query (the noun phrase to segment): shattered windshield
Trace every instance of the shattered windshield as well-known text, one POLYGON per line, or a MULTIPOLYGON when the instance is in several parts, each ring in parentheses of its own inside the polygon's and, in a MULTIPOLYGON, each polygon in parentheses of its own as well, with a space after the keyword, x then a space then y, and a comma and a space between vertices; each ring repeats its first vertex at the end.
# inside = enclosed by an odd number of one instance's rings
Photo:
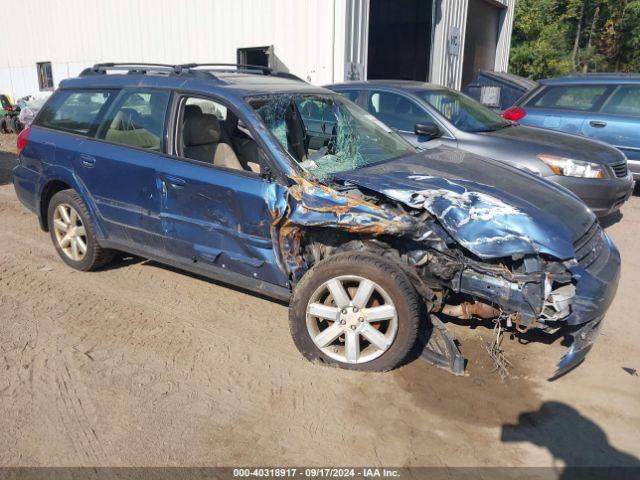
POLYGON ((448 90, 442 90, 428 90, 417 92, 417 95, 436 109, 458 129, 466 132, 475 133, 494 131, 513 124, 505 120, 478 102, 462 94, 448 90))
POLYGON ((414 153, 415 149, 387 127, 365 111, 340 97, 334 96, 295 94, 279 94, 250 99, 250 103, 266 127, 288 153, 307 171, 319 179, 331 177, 335 173, 364 167, 414 153))

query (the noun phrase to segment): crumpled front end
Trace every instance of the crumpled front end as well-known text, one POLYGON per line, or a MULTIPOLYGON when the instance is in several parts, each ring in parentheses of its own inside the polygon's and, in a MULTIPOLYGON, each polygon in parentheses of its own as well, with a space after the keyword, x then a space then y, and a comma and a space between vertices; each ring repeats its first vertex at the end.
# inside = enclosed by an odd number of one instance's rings
POLYGON ((417 261, 424 264, 420 273, 421 278, 432 280, 434 277, 450 287, 450 291, 460 295, 461 305, 448 305, 446 299, 442 308, 445 314, 462 318, 493 318, 512 326, 521 333, 535 328, 551 334, 561 331, 570 339, 569 351, 558 362, 557 369, 549 378, 554 379, 569 371, 583 361, 596 339, 606 312, 616 293, 620 271, 620 257, 616 248, 598 225, 594 223, 594 228, 590 230, 589 255, 564 262, 533 255, 527 255, 520 259, 503 259, 490 266, 479 261, 466 258, 460 259, 462 264, 456 267, 452 265, 453 259, 440 253, 425 252, 426 258, 417 261), (493 307, 495 311, 486 308, 480 309, 477 305, 487 305, 493 307))
MULTIPOLYGON (((409 275, 430 306, 434 329, 445 333, 447 328, 432 315, 491 319, 521 332, 537 329, 550 333, 567 332, 572 339, 569 351, 561 360, 552 378, 564 374, 582 361, 590 349, 616 291, 620 267, 620 257, 615 247, 594 219, 590 228, 575 243, 561 227, 551 233, 548 223, 539 222, 529 212, 500 200, 487 192, 476 192, 449 180, 437 180, 442 188, 416 190, 402 189, 385 189, 380 192, 348 182, 338 190, 298 177, 279 213, 274 213, 274 226, 282 265, 294 285, 309 266, 336 250, 357 248, 372 250, 394 259, 409 275)), ((448 351, 426 353, 430 361, 447 367, 459 375, 463 363, 451 335, 442 334, 448 351)))
MULTIPOLYGON (((464 265, 450 270, 449 275, 439 278, 448 282, 452 291, 489 303, 500 310, 500 317, 521 332, 536 328, 551 333, 564 329, 572 339, 569 351, 560 361, 551 379, 557 378, 581 363, 591 348, 601 326, 604 316, 616 293, 620 269, 620 256, 612 242, 596 221, 571 247, 573 255, 569 260, 560 260, 547 253, 550 249, 539 241, 540 233, 534 231, 529 235, 517 230, 517 226, 527 222, 526 213, 483 195, 460 196, 442 195, 430 191, 412 194, 413 205, 424 203, 450 231, 455 226, 457 236, 461 236, 461 227, 468 228, 471 223, 478 236, 465 235, 460 244, 477 257, 486 256, 489 247, 494 255, 502 257, 489 262, 464 256, 460 258, 464 265)), ((445 269, 433 265, 446 264, 452 260, 425 251, 431 259, 417 261, 424 264, 422 278, 429 278, 445 269)))
POLYGON ((606 234, 595 224, 582 239, 576 242, 576 260, 568 267, 576 283, 576 292, 570 301, 571 313, 565 318, 573 341, 567 353, 559 362, 557 370, 552 378, 556 378, 570 370, 582 362, 590 350, 601 328, 606 312, 613 300, 617 289, 620 275, 621 261, 619 252, 606 234))

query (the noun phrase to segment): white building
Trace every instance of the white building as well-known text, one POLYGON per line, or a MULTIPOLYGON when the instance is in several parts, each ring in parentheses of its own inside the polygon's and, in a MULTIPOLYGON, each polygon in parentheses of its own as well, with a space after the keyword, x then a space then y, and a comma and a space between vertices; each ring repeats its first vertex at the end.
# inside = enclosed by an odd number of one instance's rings
POLYGON ((469 82, 478 69, 507 70, 515 0, 56 0, 23 0, 3 5, 3 18, 12 25, 11 34, 4 35, 0 55, 0 91, 14 98, 53 90, 62 79, 76 75, 84 68, 100 62, 156 62, 163 63, 218 62, 264 64, 291 73, 318 85, 356 78, 399 78, 425 80, 457 88, 469 82))

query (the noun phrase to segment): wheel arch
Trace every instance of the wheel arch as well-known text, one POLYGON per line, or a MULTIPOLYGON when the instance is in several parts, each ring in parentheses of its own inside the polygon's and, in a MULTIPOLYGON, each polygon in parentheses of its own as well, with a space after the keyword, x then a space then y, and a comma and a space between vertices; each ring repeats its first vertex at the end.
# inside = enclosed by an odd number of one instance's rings
POLYGON ((441 296, 418 276, 414 269, 409 266, 398 247, 398 242, 402 242, 402 238, 379 236, 350 232, 345 230, 326 227, 316 227, 305 230, 301 243, 302 255, 308 266, 307 271, 315 264, 327 258, 349 252, 359 253, 383 260, 394 265, 405 273, 409 280, 425 301, 432 304, 441 302, 441 296))
POLYGON ((68 183, 58 179, 54 179, 47 182, 42 189, 39 198, 39 203, 38 214, 40 226, 44 231, 49 231, 48 218, 48 209, 52 197, 57 193, 64 190, 73 189, 68 183))
POLYGON ((99 216, 95 205, 87 191, 78 184, 73 176, 68 177, 61 175, 57 175, 48 179, 42 185, 38 199, 37 213, 41 229, 48 232, 49 231, 48 218, 48 210, 51 200, 56 193, 65 190, 74 190, 81 198, 86 206, 97 237, 104 238, 104 232, 101 222, 98 221, 99 216))

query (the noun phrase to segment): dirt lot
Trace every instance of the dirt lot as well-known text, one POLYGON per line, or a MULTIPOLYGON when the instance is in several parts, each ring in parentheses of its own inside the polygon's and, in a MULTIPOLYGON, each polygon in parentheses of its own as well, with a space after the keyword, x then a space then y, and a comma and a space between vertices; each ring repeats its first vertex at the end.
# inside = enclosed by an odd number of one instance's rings
POLYGON ((130 465, 319 465, 454 466, 487 465, 545 466, 580 465, 637 465, 640 454, 640 378, 623 369, 640 369, 640 315, 634 303, 640 282, 640 196, 635 195, 623 210, 623 217, 607 229, 623 255, 623 278, 599 340, 585 364, 557 382, 546 382, 542 370, 565 351, 558 341, 550 344, 505 339, 506 348, 515 366, 512 380, 501 384, 484 352, 481 338, 488 340, 491 332, 484 325, 473 329, 456 327, 464 354, 470 359, 467 377, 458 378, 419 361, 387 374, 361 374, 314 365, 301 359, 289 336, 286 306, 140 259, 127 260, 95 273, 79 273, 67 268, 58 258, 47 234, 40 231, 35 217, 16 200, 9 174, 15 137, 1 134, 0 138, 0 236, 0 464, 5 466, 130 465))

